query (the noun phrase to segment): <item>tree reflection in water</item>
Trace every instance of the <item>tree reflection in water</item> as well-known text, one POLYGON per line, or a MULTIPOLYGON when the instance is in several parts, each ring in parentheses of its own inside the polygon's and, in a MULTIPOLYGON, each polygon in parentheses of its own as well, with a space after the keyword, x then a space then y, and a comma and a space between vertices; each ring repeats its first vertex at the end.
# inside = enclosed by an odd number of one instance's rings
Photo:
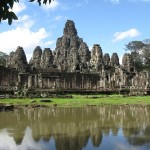
POLYGON ((0 149, 5 150, 49 150, 81 150, 100 149, 102 150, 109 149, 113 150, 118 149, 125 150, 123 149, 135 150, 133 149, 148 150, 150 147, 150 107, 126 106, 105 106, 101 107, 95 107, 73 108, 43 108, 32 110, 33 109, 28 110, 28 109, 17 110, 13 112, 0 112, 0 149))

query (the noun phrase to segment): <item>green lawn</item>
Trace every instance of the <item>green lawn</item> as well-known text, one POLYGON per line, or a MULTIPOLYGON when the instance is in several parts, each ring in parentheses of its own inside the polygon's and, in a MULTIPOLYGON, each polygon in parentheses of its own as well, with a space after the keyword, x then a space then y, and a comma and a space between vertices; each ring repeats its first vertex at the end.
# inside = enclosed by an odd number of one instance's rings
POLYGON ((89 96, 83 95, 73 95, 73 98, 38 98, 28 99, 30 98, 22 99, 0 99, 0 103, 18 105, 41 105, 52 106, 56 105, 59 107, 76 107, 92 105, 98 105, 96 106, 105 105, 149 105, 150 103, 150 96, 129 96, 125 97, 118 95, 108 95, 110 96, 104 95, 87 95, 89 96), (39 101, 43 99, 49 99, 53 101, 51 102, 41 102, 39 101), (33 102, 34 101, 36 102, 33 102))

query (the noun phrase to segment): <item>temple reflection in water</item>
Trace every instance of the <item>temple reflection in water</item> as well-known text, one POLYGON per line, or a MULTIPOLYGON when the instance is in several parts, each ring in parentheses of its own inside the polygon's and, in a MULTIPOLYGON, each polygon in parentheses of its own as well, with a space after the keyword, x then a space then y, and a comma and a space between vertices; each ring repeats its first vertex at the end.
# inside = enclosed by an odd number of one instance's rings
POLYGON ((96 148, 103 149, 108 149, 112 145, 111 149, 123 149, 123 147, 127 149, 131 149, 131 146, 135 148, 139 148, 143 150, 146 150, 150 148, 150 107, 138 106, 104 106, 100 107, 95 107, 73 108, 47 108, 33 109, 29 110, 27 109, 17 110, 13 112, 0 112, 0 149, 7 150, 46 150, 50 149, 55 150, 73 150, 92 149, 96 148))

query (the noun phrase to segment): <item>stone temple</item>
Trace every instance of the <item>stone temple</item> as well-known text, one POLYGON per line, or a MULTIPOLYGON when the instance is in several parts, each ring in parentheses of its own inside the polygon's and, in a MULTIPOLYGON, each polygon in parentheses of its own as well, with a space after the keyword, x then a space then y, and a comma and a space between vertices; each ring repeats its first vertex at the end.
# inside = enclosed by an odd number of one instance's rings
POLYGON ((53 52, 49 47, 42 50, 40 46, 38 46, 34 49, 32 57, 28 64, 26 57, 23 47, 18 46, 15 52, 11 52, 7 59, 6 67, 0 67, 0 91, 3 92, 10 91, 14 91, 17 89, 26 89, 27 91, 42 92, 54 92, 58 91, 77 92, 118 92, 122 90, 127 91, 132 95, 143 94, 149 94, 150 73, 146 71, 141 72, 137 72, 134 67, 134 63, 130 54, 125 53, 122 60, 122 64, 119 63, 119 58, 117 53, 113 53, 111 57, 108 53, 103 54, 102 49, 99 44, 94 44, 92 50, 90 51, 86 43, 83 39, 79 37, 73 21, 68 20, 65 25, 63 32, 63 36, 57 39, 56 46, 55 50, 53 52))

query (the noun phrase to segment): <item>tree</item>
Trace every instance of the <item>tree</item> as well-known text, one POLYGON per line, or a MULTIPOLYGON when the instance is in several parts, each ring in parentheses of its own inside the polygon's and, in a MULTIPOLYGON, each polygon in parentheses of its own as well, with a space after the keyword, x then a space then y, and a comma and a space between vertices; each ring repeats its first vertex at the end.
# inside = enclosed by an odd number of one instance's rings
POLYGON ((124 46, 126 46, 126 50, 128 50, 132 52, 137 52, 137 53, 142 49, 144 49, 142 48, 146 45, 141 41, 132 41, 130 42, 126 45, 124 46))
POLYGON ((126 48, 124 49, 131 51, 131 55, 134 63, 134 66, 137 71, 141 71, 143 69, 143 65, 142 58, 140 54, 140 52, 143 48, 144 47, 144 43, 141 41, 133 41, 129 42, 126 46, 125 44, 126 48))
MULTIPOLYGON (((14 12, 13 13, 12 9, 14 5, 14 3, 19 3, 19 0, 0 0, 0 22, 4 20, 7 20, 8 18, 8 24, 11 25, 13 20, 18 20, 18 18, 14 12)), ((39 4, 40 5, 42 4, 40 3, 47 4, 47 1, 50 3, 48 4, 50 4, 52 0, 46 0, 42 0, 42 3, 41 0, 37 0, 37 1, 39 4)), ((31 0, 28 2, 32 2, 36 0, 31 0)))
POLYGON ((142 51, 143 62, 144 64, 144 69, 149 70, 150 70, 150 43, 149 43, 145 44, 145 45, 142 51))
POLYGON ((143 41, 132 41, 127 44, 125 49, 130 51, 131 53, 132 58, 134 62, 134 66, 137 71, 140 71, 144 69, 149 70, 150 70, 150 39, 147 39, 143 41))

